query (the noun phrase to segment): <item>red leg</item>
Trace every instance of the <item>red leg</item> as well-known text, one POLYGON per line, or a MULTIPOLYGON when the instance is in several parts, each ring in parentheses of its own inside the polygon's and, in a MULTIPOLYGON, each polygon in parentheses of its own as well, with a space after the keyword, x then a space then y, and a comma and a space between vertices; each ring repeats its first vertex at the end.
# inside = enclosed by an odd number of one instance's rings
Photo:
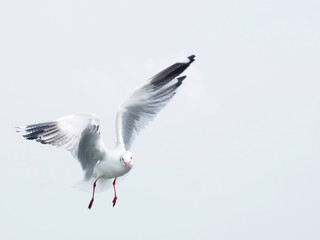
POLYGON ((115 178, 113 182, 113 185, 115 196, 112 202, 113 204, 113 208, 115 205, 117 200, 116 187, 115 189, 116 179, 118 178, 115 178))
POLYGON ((93 187, 93 193, 92 198, 88 206, 88 207, 90 210, 92 206, 94 201, 94 197, 96 185, 96 183, 98 180, 98 179, 94 182, 93 187))

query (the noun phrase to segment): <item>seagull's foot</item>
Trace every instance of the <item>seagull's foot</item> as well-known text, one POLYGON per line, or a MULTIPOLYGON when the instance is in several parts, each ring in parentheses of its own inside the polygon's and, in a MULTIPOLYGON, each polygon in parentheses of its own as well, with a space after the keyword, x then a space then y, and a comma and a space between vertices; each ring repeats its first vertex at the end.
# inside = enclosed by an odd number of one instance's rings
POLYGON ((113 204, 113 208, 115 205, 117 200, 117 196, 115 196, 112 202, 113 204))
POLYGON ((94 201, 94 196, 95 192, 96 184, 98 180, 98 179, 94 182, 93 187, 93 193, 92 198, 88 206, 88 209, 91 209, 92 206, 94 201))
POLYGON ((116 177, 113 182, 114 194, 115 194, 114 198, 112 202, 113 204, 113 208, 115 206, 117 199, 117 195, 115 186, 116 182, 116 178, 117 179, 116 177))
POLYGON ((91 200, 88 206, 88 209, 91 209, 92 205, 93 205, 94 199, 91 199, 91 200))

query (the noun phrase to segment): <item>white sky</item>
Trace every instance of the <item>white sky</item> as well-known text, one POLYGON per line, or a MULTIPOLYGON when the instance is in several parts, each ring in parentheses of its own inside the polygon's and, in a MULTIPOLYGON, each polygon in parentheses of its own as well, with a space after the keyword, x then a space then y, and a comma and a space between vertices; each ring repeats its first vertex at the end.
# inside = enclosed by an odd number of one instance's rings
POLYGON ((0 239, 6 239, 203 239, 319 239, 320 127, 319 63, 320 59, 320 1, 249 0, 237 1, 97 1, 1 1, 0 6, 0 97, 1 117, 0 186, 2 190, 0 201, 0 239), (132 149, 135 155, 135 169, 119 186, 117 207, 112 208, 113 191, 98 194, 91 212, 87 208, 91 195, 70 187, 82 178, 81 166, 65 151, 25 140, 15 133, 14 126, 55 119, 76 112, 90 112, 100 115, 102 122, 102 134, 107 146, 113 147, 115 142, 114 118, 117 107, 131 89, 171 64, 182 60, 194 53, 197 59, 186 72, 188 77, 173 100, 137 138, 132 149))

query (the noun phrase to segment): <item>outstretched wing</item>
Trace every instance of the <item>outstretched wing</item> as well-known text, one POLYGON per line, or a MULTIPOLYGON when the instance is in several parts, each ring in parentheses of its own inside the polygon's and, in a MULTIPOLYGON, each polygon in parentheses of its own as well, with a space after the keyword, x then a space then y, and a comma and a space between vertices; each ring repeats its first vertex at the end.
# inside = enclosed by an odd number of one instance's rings
POLYGON ((17 127, 17 132, 21 132, 23 137, 29 140, 34 140, 43 144, 48 144, 66 149, 71 152, 74 157, 78 159, 85 173, 86 179, 90 178, 93 170, 97 162, 102 159, 105 153, 104 146, 101 138, 99 129, 100 127, 100 120, 96 115, 84 113, 73 114, 50 122, 45 122, 21 127, 17 127))
POLYGON ((161 109, 163 109, 175 94, 177 89, 182 83, 186 76, 177 77, 194 61, 195 56, 193 55, 188 57, 189 61, 185 63, 176 63, 157 74, 144 84, 133 91, 127 98, 119 108, 117 114, 116 118, 117 138, 118 144, 122 145, 127 150, 129 150, 134 139, 141 129, 145 127, 156 115, 161 109))

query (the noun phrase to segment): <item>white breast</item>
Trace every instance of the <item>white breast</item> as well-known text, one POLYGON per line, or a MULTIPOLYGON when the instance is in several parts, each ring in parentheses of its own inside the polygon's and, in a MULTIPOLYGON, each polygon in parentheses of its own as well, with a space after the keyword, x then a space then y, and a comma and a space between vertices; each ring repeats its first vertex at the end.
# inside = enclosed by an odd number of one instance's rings
POLYGON ((124 166, 118 161, 108 160, 104 160, 99 162, 98 162, 95 167, 93 173, 93 177, 96 178, 103 178, 107 179, 114 178, 122 176, 130 171, 129 167, 128 169, 124 166))

